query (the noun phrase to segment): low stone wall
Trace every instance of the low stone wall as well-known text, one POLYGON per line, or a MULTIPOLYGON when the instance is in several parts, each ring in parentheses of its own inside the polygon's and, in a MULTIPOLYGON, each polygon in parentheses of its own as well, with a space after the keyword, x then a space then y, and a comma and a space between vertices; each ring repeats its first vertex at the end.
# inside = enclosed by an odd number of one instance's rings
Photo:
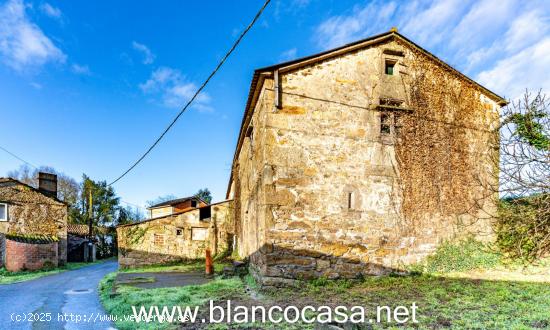
POLYGON ((46 267, 58 267, 58 242, 53 242, 41 244, 13 241, 15 240, 7 239, 5 241, 6 248, 5 265, 7 270, 13 272, 25 270, 37 270, 46 267))

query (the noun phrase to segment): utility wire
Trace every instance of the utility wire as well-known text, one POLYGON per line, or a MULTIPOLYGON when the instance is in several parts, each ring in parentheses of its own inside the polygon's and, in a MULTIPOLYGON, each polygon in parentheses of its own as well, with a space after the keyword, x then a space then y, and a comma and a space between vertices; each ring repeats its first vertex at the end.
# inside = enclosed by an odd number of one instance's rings
POLYGON ((127 170, 109 184, 112 185, 117 182, 125 176, 137 166, 157 145, 174 125, 180 117, 189 107, 221 67, 236 48, 244 37, 257 21, 271 0, 266 0, 263 5, 249 24, 236 40, 232 46, 222 59, 199 88, 178 114, 155 141, 138 160, 133 163, 127 170))
MULTIPOLYGON (((5 148, 1 146, 0 145, 0 149, 4 151, 13 157, 26 164, 27 164, 36 169, 38 169, 38 167, 27 161, 15 154, 11 152, 5 148)), ((120 202, 137 207, 138 207, 142 209, 146 209, 145 207, 132 203, 124 201, 125 200, 120 200, 120 202)))
POLYGON ((0 145, 0 149, 4 151, 13 157, 26 164, 29 165, 34 168, 37 169, 38 167, 29 162, 25 160, 13 153, 1 146, 0 145))

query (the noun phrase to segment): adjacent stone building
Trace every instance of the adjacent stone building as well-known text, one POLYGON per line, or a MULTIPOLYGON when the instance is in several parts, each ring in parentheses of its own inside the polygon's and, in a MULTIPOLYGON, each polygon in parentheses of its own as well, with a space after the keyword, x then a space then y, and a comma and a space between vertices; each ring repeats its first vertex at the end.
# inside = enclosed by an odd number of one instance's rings
MULTIPOLYGON (((118 257, 120 267, 125 268, 205 258, 206 249, 210 250, 213 255, 227 254, 231 251, 234 239, 233 230, 233 211, 232 201, 226 201, 208 205, 194 198, 187 198, 169 202, 164 205, 181 205, 181 210, 174 212, 170 211, 163 215, 133 224, 122 225, 117 227, 118 257), (188 202, 190 206, 192 201, 196 202, 193 207, 185 207, 188 202)), ((160 206, 153 206, 157 210, 160 206)))
POLYGON ((392 29, 391 31, 315 55, 255 70, 234 156, 227 198, 234 199, 237 250, 242 257, 249 257, 252 270, 265 285, 272 285, 321 276, 331 278, 350 278, 398 270, 427 256, 444 240, 474 235, 477 239, 490 240, 493 236, 491 225, 495 212, 498 154, 498 113, 505 100, 462 74, 392 29))
POLYGON ((5 264, 9 266, 11 261, 13 266, 8 268, 9 270, 36 269, 46 265, 51 266, 64 265, 67 260, 67 224, 68 210, 67 205, 57 198, 57 178, 54 174, 39 173, 39 188, 37 189, 11 178, 0 178, 0 266, 5 264))

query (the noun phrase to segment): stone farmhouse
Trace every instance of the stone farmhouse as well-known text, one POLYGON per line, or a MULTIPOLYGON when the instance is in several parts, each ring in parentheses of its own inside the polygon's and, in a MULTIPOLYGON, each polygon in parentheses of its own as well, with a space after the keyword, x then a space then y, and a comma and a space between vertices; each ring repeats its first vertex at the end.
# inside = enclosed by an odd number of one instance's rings
POLYGON ((203 201, 195 197, 188 197, 162 203, 149 207, 151 218, 142 222, 117 226, 118 252, 119 267, 126 268, 204 258, 208 248, 214 256, 227 253, 232 249, 234 239, 233 234, 233 211, 231 201, 225 201, 208 205, 203 201))
POLYGON ((471 236, 485 241, 493 238, 491 227, 498 195, 496 174, 498 113, 505 100, 467 77, 393 29, 388 32, 314 55, 256 70, 253 75, 233 162, 227 197, 234 202, 236 247, 241 257, 249 257, 252 271, 264 285, 289 284, 295 280, 325 276, 329 278, 350 278, 402 270, 404 266, 419 261, 433 251, 443 240, 471 236))
POLYGON ((39 188, 37 189, 11 178, 0 178, 0 266, 4 265, 10 271, 39 269, 45 266, 53 267, 66 264, 67 258, 67 220, 68 214, 67 205, 57 198, 57 179, 56 175, 45 173, 39 173, 39 188))

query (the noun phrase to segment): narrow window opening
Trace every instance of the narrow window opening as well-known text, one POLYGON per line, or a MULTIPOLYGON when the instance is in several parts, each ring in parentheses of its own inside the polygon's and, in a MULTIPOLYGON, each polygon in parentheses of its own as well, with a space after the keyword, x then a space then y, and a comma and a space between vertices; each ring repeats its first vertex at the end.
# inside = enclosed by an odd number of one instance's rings
POLYGON ((192 200, 191 203, 191 207, 197 207, 197 201, 196 200, 192 200))
POLYGON ((382 134, 386 134, 386 135, 391 133, 391 117, 389 114, 383 113, 382 113, 380 117, 380 133, 382 134))
POLYGON ((183 235, 183 229, 176 229, 176 235, 179 236, 183 235))
POLYGON ((8 205, 5 203, 0 203, 0 221, 7 221, 8 219, 8 205))
POLYGON ((388 75, 394 75, 394 69, 396 62, 392 61, 386 61, 385 64, 385 74, 388 75))
POLYGON ((348 204, 348 210, 354 209, 353 208, 353 194, 354 193, 350 192, 348 194, 348 202, 347 200, 348 204))
POLYGON ((211 207, 209 206, 205 207, 203 207, 199 209, 199 220, 201 220, 203 221, 211 218, 211 207))

